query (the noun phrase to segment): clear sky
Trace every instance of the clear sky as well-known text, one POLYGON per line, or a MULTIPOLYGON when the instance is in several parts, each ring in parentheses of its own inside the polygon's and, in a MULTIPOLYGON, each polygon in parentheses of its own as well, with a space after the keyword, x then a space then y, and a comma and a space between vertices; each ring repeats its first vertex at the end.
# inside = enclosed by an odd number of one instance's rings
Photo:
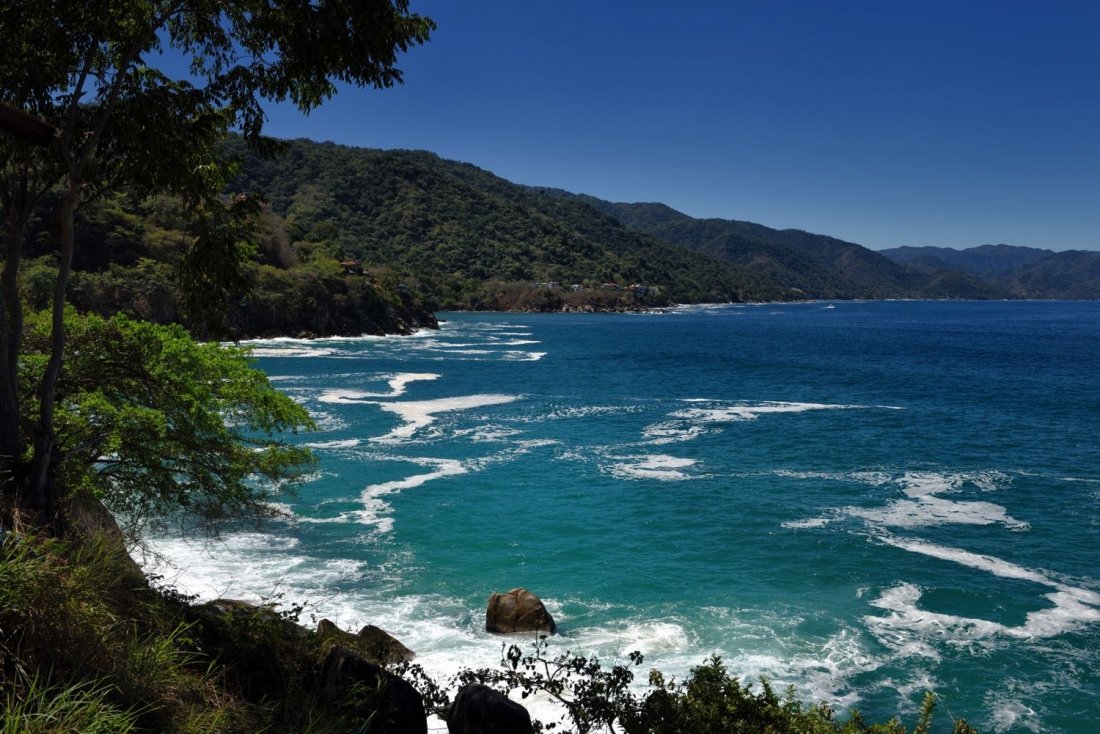
POLYGON ((433 17, 439 26, 431 41, 401 59, 405 85, 385 91, 346 89, 307 118, 287 108, 271 108, 268 133, 277 137, 305 137, 367 147, 424 149, 481 167, 515 182, 556 187, 616 201, 660 201, 693 216, 741 219, 837 236, 876 249, 904 245, 970 246, 999 242, 1055 249, 1100 249, 1100 0, 901 1, 887 0, 664 0, 414 0, 414 9, 433 17))

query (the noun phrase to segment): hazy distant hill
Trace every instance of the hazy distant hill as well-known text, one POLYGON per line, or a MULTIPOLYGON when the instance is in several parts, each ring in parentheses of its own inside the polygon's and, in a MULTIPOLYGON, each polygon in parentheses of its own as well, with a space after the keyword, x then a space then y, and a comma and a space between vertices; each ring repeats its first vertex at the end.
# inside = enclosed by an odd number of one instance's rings
POLYGON ((1050 250, 1000 244, 996 245, 984 245, 963 250, 932 246, 918 247, 907 246, 879 251, 896 262, 929 272, 948 269, 954 269, 982 278, 997 278, 1006 276, 1055 253, 1050 250))
POLYGON ((963 250, 935 247, 903 247, 881 252, 899 263, 928 272, 952 269, 965 272, 980 278, 992 286, 1004 289, 1010 297, 1032 299, 1100 299, 1100 252, 1086 251, 1055 252, 1041 249, 1000 244, 980 246, 963 250))
POLYGON ((1022 268, 1001 280, 1015 296, 1022 298, 1041 298, 1091 300, 1100 299, 1100 252, 1088 251, 1066 251, 1056 253, 1022 268))
POLYGON ((1000 296, 998 289, 961 273, 934 276, 905 266, 867 248, 831 237, 813 234, 800 230, 777 230, 750 222, 719 219, 696 219, 662 204, 644 203, 635 204, 613 203, 582 195, 582 200, 632 227, 715 258, 735 263, 781 287, 798 289, 811 298, 900 298, 911 297, 987 298, 1000 296))

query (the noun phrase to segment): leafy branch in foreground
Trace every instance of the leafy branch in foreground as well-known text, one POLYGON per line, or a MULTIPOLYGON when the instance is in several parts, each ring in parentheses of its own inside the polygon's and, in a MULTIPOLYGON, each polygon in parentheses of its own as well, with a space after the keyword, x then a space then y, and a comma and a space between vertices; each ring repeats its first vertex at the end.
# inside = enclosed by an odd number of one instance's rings
MULTIPOLYGON (((475 682, 494 686, 503 693, 518 691, 524 700, 537 693, 550 698, 564 709, 568 722, 534 722, 535 731, 571 731, 580 734, 602 731, 630 734, 721 734, 760 732, 771 734, 906 734, 907 730, 896 717, 887 723, 867 724, 857 711, 840 721, 831 707, 824 703, 807 705, 797 700, 793 686, 780 698, 766 679, 761 678, 759 691, 730 674, 720 658, 715 655, 691 670, 685 681, 668 680, 658 670, 650 670, 648 688, 641 692, 633 685, 633 668, 644 664, 641 652, 630 652, 628 664, 604 668, 597 658, 577 655, 569 651, 550 658, 545 635, 537 637, 532 651, 527 653, 514 644, 502 649, 501 668, 464 671, 455 681, 461 685, 475 682)), ((913 734, 929 734, 936 702, 936 695, 926 692, 913 734)), ((951 734, 977 734, 963 719, 953 720, 951 734)))
MULTIPOLYGON (((126 523, 132 535, 141 528, 181 514, 207 523, 259 519, 276 513, 269 502, 275 492, 293 486, 313 460, 309 450, 282 442, 280 434, 315 427, 306 410, 273 387, 264 374, 251 366, 247 349, 195 342, 181 327, 152 324, 117 315, 107 320, 93 315, 78 315, 70 310, 65 317, 71 346, 59 384, 57 405, 58 475, 69 493, 95 496, 126 523)), ((33 389, 49 349, 48 313, 28 318, 24 371, 25 409, 34 410, 33 389)))

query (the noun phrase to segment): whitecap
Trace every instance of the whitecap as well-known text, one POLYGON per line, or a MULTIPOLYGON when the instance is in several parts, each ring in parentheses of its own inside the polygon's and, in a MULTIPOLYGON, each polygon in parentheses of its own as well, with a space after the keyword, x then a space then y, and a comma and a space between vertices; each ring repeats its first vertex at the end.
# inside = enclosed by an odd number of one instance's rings
POLYGON ((929 495, 920 497, 917 501, 907 500, 893 501, 879 509, 850 507, 843 510, 847 515, 860 518, 877 525, 900 528, 913 528, 949 524, 980 525, 1001 524, 1013 531, 1027 531, 1030 527, 1029 523, 1018 520, 1007 514, 1006 508, 990 502, 972 501, 952 501, 929 495))
POLYGON ((668 421, 650 425, 643 429, 642 437, 644 442, 653 445, 660 445, 690 441, 708 433, 707 429, 702 426, 694 425, 679 421, 668 421))
POLYGON ((370 440, 378 442, 393 442, 411 438, 417 431, 434 423, 437 414, 493 405, 505 404, 518 400, 521 396, 497 394, 478 394, 476 395, 462 396, 421 401, 385 402, 376 403, 384 410, 398 415, 405 423, 386 434, 370 440))
POLYGON ((487 424, 464 429, 455 430, 453 435, 458 438, 467 438, 475 442, 503 442, 508 440, 521 433, 518 429, 508 427, 495 424, 487 424))
POLYGON ((618 457, 617 462, 611 468, 611 473, 621 478, 636 479, 653 479, 663 481, 681 481, 694 478, 682 470, 694 466, 697 462, 693 459, 679 458, 661 454, 650 454, 640 456, 618 457))
POLYGON ((393 518, 388 516, 392 509, 382 498, 402 491, 420 486, 430 481, 466 473, 467 469, 461 461, 449 459, 429 458, 406 458, 401 460, 424 466, 434 467, 434 471, 368 486, 363 491, 360 498, 363 504, 363 509, 350 514, 358 522, 373 526, 381 533, 391 532, 393 525, 393 518))
POLYGON ((1100 593, 1062 583, 1037 570, 1027 568, 996 557, 913 539, 905 539, 883 534, 878 540, 893 547, 986 572, 999 577, 1035 583, 1053 589, 1050 593, 1042 594, 1052 606, 1028 612, 1023 623, 1015 626, 986 620, 932 612, 920 609, 917 605, 921 595, 920 588, 905 582, 883 592, 871 605, 890 611, 886 617, 868 616, 863 619, 883 642, 896 642, 899 638, 912 643, 912 632, 922 637, 917 643, 927 643, 927 638, 944 639, 949 642, 963 643, 987 639, 997 635, 1026 639, 1051 637, 1100 621, 1100 593))
POLYGON ((706 423, 724 423, 754 420, 762 415, 803 413, 809 411, 866 409, 870 408, 899 409, 888 406, 875 406, 844 404, 829 404, 767 401, 755 404, 739 404, 709 408, 691 408, 673 412, 669 417, 694 420, 706 423))
POLYGON ((407 386, 412 382, 436 380, 442 376, 437 373, 399 373, 388 376, 387 383, 390 389, 388 392, 370 392, 357 390, 339 389, 326 390, 317 395, 315 399, 321 402, 332 403, 350 403, 363 402, 370 398, 391 398, 403 396, 407 391, 407 386))
POLYGON ((799 520, 785 521, 781 523, 781 527, 789 529, 805 529, 822 527, 833 521, 829 518, 819 517, 799 520))
POLYGON ((314 449, 342 449, 353 448, 359 445, 361 439, 341 439, 335 440, 316 442, 311 442, 302 444, 304 447, 314 449))
POLYGON ((538 361, 547 355, 547 352, 504 351, 501 355, 502 359, 506 361, 538 361))

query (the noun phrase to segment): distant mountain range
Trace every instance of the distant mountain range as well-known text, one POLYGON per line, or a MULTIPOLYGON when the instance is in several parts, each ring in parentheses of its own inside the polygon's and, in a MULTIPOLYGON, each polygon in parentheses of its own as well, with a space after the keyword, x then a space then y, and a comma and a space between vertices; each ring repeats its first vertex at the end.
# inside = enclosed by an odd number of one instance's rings
POLYGON ((392 268, 438 308, 511 308, 556 310, 569 301, 553 289, 645 286, 650 304, 672 302, 911 298, 1100 298, 1100 287, 1087 274, 1091 252, 1065 258, 1062 268, 1050 267, 1065 255, 1017 247, 975 259, 981 266, 951 259, 950 250, 875 252, 857 244, 798 230, 778 230, 749 222, 694 218, 658 203, 624 204, 553 189, 518 185, 469 164, 446 160, 424 151, 372 150, 296 139, 278 158, 262 159, 251 154, 236 140, 231 147, 244 161, 236 189, 264 192, 275 215, 283 219, 290 244, 300 253, 321 249, 343 257, 392 268))
MULTIPOLYGON (((1100 299, 1100 252, 1047 250, 991 244, 960 251, 935 247, 905 247, 878 252, 835 238, 792 229, 779 230, 746 221, 697 219, 659 203, 614 203, 586 195, 513 183, 469 164, 446 160, 428 152, 362 149, 303 140, 289 141, 277 158, 258 158, 237 138, 227 142, 227 152, 239 160, 239 174, 232 191, 261 192, 269 203, 256 234, 254 258, 244 273, 249 292, 231 304, 225 327, 234 335, 390 333, 432 324, 431 310, 635 310, 678 303, 787 301, 815 299, 957 298, 1100 299)), ((105 313, 124 311, 156 321, 187 320, 176 272, 192 234, 179 202, 163 198, 137 201, 121 191, 82 211, 78 229, 80 244, 70 296, 77 308, 105 313)), ((31 304, 41 308, 48 302, 55 243, 45 212, 30 228, 22 286, 31 304)))
POLYGON ((903 265, 929 273, 953 270, 969 274, 1004 292, 1006 297, 1029 299, 1068 299, 1091 300, 1100 298, 1100 252, 1075 250, 1059 252, 1033 248, 1000 244, 980 246, 961 250, 938 247, 903 247, 880 251, 886 256, 903 265))

